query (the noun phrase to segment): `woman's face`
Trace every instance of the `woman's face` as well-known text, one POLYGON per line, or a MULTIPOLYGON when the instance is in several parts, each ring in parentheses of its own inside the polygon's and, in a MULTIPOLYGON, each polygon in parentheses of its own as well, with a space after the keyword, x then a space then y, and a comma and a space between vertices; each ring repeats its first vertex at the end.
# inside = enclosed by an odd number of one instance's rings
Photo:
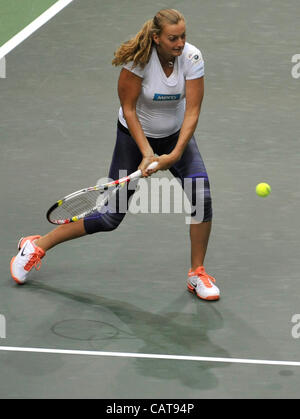
POLYGON ((176 24, 168 24, 164 25, 163 29, 160 35, 153 35, 153 39, 162 54, 166 56, 176 57, 181 55, 185 45, 186 33, 185 21, 181 21, 176 24))

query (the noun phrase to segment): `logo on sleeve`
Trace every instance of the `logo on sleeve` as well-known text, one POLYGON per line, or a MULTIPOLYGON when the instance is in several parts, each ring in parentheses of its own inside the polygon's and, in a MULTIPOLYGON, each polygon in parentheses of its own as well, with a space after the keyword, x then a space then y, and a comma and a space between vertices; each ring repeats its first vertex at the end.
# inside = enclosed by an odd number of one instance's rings
POLYGON ((192 61, 193 63, 197 63, 198 62, 202 59, 201 54, 196 52, 195 54, 195 52, 193 53, 188 54, 188 59, 192 61))

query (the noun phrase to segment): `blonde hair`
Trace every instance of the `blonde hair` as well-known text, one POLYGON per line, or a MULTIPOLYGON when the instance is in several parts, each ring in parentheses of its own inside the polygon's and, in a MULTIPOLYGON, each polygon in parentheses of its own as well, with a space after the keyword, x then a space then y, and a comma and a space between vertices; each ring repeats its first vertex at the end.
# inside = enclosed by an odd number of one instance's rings
POLYGON ((126 64, 129 62, 133 62, 133 67, 140 66, 143 68, 149 61, 151 54, 153 42, 153 35, 155 34, 160 35, 165 24, 175 24, 185 20, 183 15, 178 11, 174 9, 162 9, 155 15, 153 19, 146 21, 140 31, 131 39, 121 44, 114 54, 114 58, 112 64, 116 66, 126 64))

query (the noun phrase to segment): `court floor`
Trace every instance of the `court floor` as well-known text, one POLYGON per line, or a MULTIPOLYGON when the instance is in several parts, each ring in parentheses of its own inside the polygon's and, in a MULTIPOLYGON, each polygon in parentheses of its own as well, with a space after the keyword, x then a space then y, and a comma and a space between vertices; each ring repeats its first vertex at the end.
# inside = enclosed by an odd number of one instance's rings
POLYGON ((299 108, 300 80, 292 76, 292 57, 299 52, 299 30, 296 0, 251 1, 236 0, 201 2, 114 0, 107 2, 76 0, 6 56, 6 78, 0 78, 0 183, 1 187, 0 320, 0 398, 191 398, 298 398, 300 379, 300 342, 292 316, 300 313, 299 248, 299 137, 300 127, 299 108), (20 236, 47 233, 51 228, 44 214, 53 201, 79 188, 91 185, 107 174, 114 145, 118 110, 117 83, 119 70, 110 66, 114 51, 120 43, 136 33, 143 23, 163 7, 179 8, 187 19, 188 41, 201 49, 205 60, 205 97, 196 136, 211 181, 214 215, 213 228, 206 260, 206 270, 216 278, 221 291, 221 300, 209 304, 186 292, 186 275, 189 268, 189 236, 184 214, 130 214, 115 232, 98 234, 62 244, 48 252, 41 269, 26 286, 18 286, 10 279, 9 264, 20 236), (255 196, 255 185, 267 181, 272 187, 272 194, 266 199, 255 196))

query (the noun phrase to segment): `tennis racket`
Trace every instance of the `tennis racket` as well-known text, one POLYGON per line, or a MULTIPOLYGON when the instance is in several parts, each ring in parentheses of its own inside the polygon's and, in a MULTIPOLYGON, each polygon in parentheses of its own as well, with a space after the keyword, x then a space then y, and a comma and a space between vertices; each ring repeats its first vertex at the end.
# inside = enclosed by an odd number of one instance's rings
MULTIPOLYGON (((120 189, 129 182, 135 179, 139 179, 142 175, 141 170, 138 170, 127 176, 111 182, 82 189, 72 193, 59 200, 48 209, 46 216, 49 222, 53 224, 60 225, 77 221, 92 213, 101 212, 101 210, 107 203, 110 198, 120 189)), ((148 166, 147 170, 153 169, 157 166, 158 162, 153 162, 148 166)))

